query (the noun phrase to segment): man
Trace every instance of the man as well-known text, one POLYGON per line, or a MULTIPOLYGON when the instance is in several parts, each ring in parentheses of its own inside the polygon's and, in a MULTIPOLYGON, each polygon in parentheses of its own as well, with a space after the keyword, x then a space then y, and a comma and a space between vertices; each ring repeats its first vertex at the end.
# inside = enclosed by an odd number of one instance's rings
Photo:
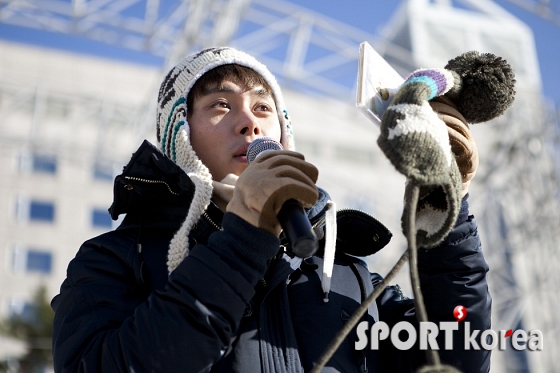
MULTIPOLYGON (((85 242, 68 268, 67 278, 52 303, 55 314, 53 345, 55 372, 77 372, 298 372, 309 371, 346 320, 382 279, 369 273, 364 262, 352 255, 373 253, 385 245, 391 235, 377 220, 355 211, 339 215, 337 251, 327 303, 321 285, 323 254, 333 244, 325 243, 325 215, 331 213, 328 194, 315 186, 319 171, 295 151, 291 126, 279 86, 266 67, 247 54, 230 48, 211 48, 184 58, 166 77, 159 92, 157 123, 158 150, 145 141, 115 182, 115 198, 110 210, 113 217, 126 213, 123 223, 115 230, 85 242), (317 255, 303 259, 294 256, 275 216, 284 202, 293 198, 303 203, 321 243, 317 255), (245 158, 248 145, 259 137, 270 137, 280 142, 286 150, 265 153, 248 166, 245 158), (371 239, 378 232, 381 240, 371 239)), ((486 268, 473 218, 468 216, 465 199, 457 225, 441 246, 421 255, 420 261, 430 319, 436 322, 452 319, 452 308, 459 304, 468 308, 473 330, 489 328, 490 304, 485 278, 486 268)), ((326 366, 324 371, 343 372, 414 371, 425 362, 421 350, 399 351, 388 345, 382 351, 354 349, 355 334, 344 342, 326 366)), ((395 287, 388 287, 365 317, 370 324, 382 320, 391 325, 402 320, 414 322, 414 304, 395 287)), ((490 363, 488 351, 464 351, 457 336, 456 350, 442 352, 442 360, 466 371, 487 371, 490 363)))

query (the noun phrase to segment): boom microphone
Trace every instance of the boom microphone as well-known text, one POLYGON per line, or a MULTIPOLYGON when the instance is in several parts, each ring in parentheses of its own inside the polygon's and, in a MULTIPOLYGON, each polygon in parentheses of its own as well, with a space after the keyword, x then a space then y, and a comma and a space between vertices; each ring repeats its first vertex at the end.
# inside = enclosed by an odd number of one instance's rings
MULTIPOLYGON (((306 258, 314 254, 318 247, 317 239, 310 222, 301 204, 296 199, 288 199, 282 206, 277 216, 277 218, 291 246, 292 253, 301 258, 306 258)), ((249 165, 260 155, 268 151, 279 150, 283 150, 282 145, 273 139, 266 137, 262 137, 254 140, 248 147, 246 157, 249 165)))

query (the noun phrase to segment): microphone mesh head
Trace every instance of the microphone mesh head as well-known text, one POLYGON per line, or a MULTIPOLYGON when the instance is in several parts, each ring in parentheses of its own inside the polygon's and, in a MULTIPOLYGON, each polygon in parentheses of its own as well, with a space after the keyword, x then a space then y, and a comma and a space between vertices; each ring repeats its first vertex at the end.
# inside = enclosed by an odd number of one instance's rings
POLYGON ((257 158, 257 156, 264 152, 268 151, 277 150, 283 150, 282 145, 278 142, 271 138, 264 137, 262 138, 258 138, 253 141, 248 147, 246 156, 247 158, 247 163, 250 164, 257 158))

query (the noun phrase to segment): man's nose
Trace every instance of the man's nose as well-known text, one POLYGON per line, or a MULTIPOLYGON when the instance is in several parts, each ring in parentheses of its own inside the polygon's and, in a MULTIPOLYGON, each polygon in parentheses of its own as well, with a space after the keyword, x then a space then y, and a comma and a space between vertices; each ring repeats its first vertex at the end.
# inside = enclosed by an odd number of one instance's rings
POLYGON ((238 133, 247 136, 257 135, 261 134, 261 130, 258 119, 250 109, 245 109, 240 111, 240 116, 238 119, 238 133))

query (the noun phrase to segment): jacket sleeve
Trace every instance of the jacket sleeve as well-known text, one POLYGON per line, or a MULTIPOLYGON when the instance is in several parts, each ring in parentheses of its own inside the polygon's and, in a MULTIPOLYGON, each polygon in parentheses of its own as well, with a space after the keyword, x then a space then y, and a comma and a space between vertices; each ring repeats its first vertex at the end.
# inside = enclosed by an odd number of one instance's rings
POLYGON ((118 256, 114 252, 132 249, 119 247, 123 243, 115 238, 94 239, 86 242, 68 268, 67 277, 52 304, 55 314, 53 338, 55 372, 207 372, 227 346, 241 319, 246 305, 254 294, 253 288, 266 271, 268 260, 278 252, 279 242, 273 235, 252 226, 233 214, 225 214, 223 222, 224 230, 211 235, 207 245, 197 245, 191 249, 189 255, 170 275, 165 289, 148 294, 138 288, 132 263, 133 255, 118 256))
MULTIPOLYGON (((488 266, 483 254, 475 218, 468 214, 468 204, 464 198, 458 224, 440 245, 427 251, 420 249, 418 255, 418 261, 421 285, 429 320, 439 326, 440 322, 457 322, 453 315, 454 307, 461 305, 467 309, 467 317, 458 324, 458 330, 452 331, 453 341, 452 348, 446 349, 445 331, 440 329, 436 338, 442 363, 452 365, 464 372, 488 372, 490 365, 490 352, 480 346, 480 333, 491 328, 491 299, 488 289, 486 277, 488 266), (476 330, 480 331, 475 337, 476 330)), ((378 299, 380 318, 391 326, 400 321, 407 321, 417 325, 413 300, 405 298, 397 288, 390 285, 378 299)), ((410 351, 397 351, 392 344, 385 342, 381 347, 387 350, 383 357, 384 371, 401 372, 414 371, 420 365, 425 364, 425 351, 419 351, 417 343, 410 351)), ((379 282, 380 278, 374 278, 374 285, 379 282)))

